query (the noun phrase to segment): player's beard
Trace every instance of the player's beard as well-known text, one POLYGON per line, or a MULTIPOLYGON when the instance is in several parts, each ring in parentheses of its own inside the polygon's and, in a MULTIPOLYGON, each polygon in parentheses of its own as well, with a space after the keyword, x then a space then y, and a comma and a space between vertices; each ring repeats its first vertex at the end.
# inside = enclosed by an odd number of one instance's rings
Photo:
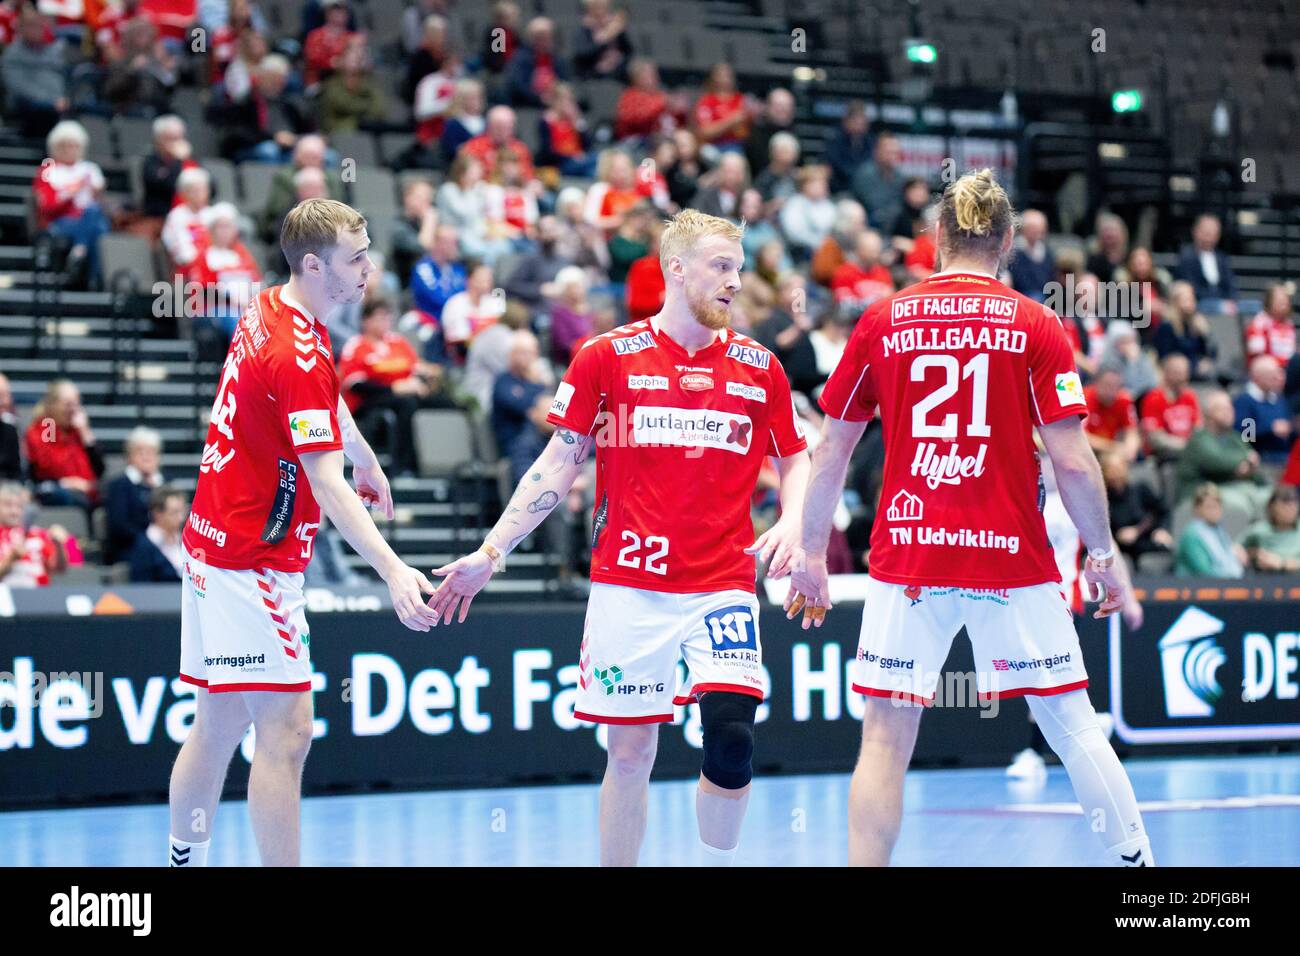
POLYGON ((731 322, 730 310, 711 297, 688 294, 688 305, 695 319, 705 327, 715 331, 730 327, 731 322))
POLYGON ((361 301, 365 294, 365 289, 359 287, 348 279, 344 274, 331 271, 326 274, 326 287, 327 301, 336 304, 350 305, 361 301))

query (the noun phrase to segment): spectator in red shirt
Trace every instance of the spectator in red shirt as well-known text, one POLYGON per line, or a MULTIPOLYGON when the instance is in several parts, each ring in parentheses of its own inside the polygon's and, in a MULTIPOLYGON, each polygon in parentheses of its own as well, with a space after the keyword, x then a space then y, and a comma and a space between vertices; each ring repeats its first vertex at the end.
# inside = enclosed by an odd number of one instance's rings
POLYGON ((654 61, 647 58, 634 58, 629 65, 630 85, 624 89, 617 103, 615 113, 615 136, 619 139, 639 138, 645 139, 661 133, 670 133, 674 124, 669 108, 669 95, 661 88, 658 69, 654 61))
POLYGON ((589 178, 596 173, 597 157, 590 152, 586 121, 570 84, 558 82, 549 95, 548 107, 539 120, 539 134, 537 164, 557 167, 562 175, 589 178))
POLYGON ((308 34, 303 49, 304 62, 303 73, 304 84, 311 86, 328 76, 335 67, 335 61, 358 35, 347 28, 350 14, 346 0, 321 0, 320 6, 324 9, 325 23, 308 34))
POLYGON ((1190 362, 1182 353, 1169 353, 1161 362, 1161 384, 1147 392, 1140 404, 1140 424, 1146 444, 1146 451, 1164 460, 1176 460, 1181 454, 1189 438, 1202 419, 1197 394, 1189 386, 1190 362))
POLYGON ((1083 389, 1089 412, 1085 427, 1090 445, 1097 454, 1114 451, 1122 455, 1129 463, 1136 459, 1140 446, 1137 416, 1132 398, 1122 386, 1122 377, 1118 370, 1104 367, 1098 374, 1093 384, 1083 389))
POLYGON ((510 104, 518 106, 542 107, 551 90, 557 82, 568 82, 572 75, 569 65, 555 50, 553 21, 546 17, 534 17, 525 28, 526 43, 511 57, 506 73, 507 87, 510 104))
POLYGON ((71 537, 60 525, 53 525, 47 530, 29 525, 26 517, 28 502, 26 489, 15 482, 2 482, 0 486, 0 584, 10 587, 34 588, 49 586, 51 576, 63 572, 68 564, 67 547, 71 537))
POLYGON ((204 314, 220 324, 229 340, 245 308, 260 289, 261 271, 250 251, 239 239, 238 227, 239 213, 233 204, 225 202, 213 205, 207 213, 208 237, 199 249, 190 272, 191 280, 204 287, 204 314))
POLYGON ((929 277, 935 270, 937 258, 937 250, 934 239, 934 230, 937 219, 937 205, 928 208, 922 217, 926 227, 915 236, 911 249, 904 256, 903 263, 912 281, 921 281, 929 277))
POLYGON ((661 310, 665 299, 666 287, 660 260, 660 235, 664 225, 657 219, 649 231, 647 254, 633 262, 629 268, 625 286, 625 299, 630 323, 649 318, 661 310))
MULTIPOLYGON (((211 30, 209 49, 209 83, 214 84, 223 81, 230 65, 240 53, 241 41, 246 33, 257 33, 251 0, 230 0, 227 20, 223 25, 211 30)), ((268 52, 264 49, 248 62, 255 63, 268 52)))
POLYGON ((854 251, 854 258, 838 267, 832 277, 831 290, 837 302, 861 311, 873 302, 894 292, 894 285, 891 274, 880 262, 883 249, 883 241, 879 233, 870 229, 864 229, 858 236, 854 251))
POLYGON ((210 174, 200 167, 192 167, 181 172, 177 178, 177 192, 182 201, 171 209, 165 220, 161 237, 163 246, 175 272, 187 278, 200 249, 209 240, 208 225, 205 214, 209 207, 210 193, 210 174))
POLYGON ((605 231, 607 239, 621 226, 628 212, 640 202, 643 196, 638 184, 635 165, 631 156, 620 149, 609 149, 601 153, 597 171, 598 181, 588 191, 584 214, 590 224, 605 231))
POLYGON ((1264 298, 1264 307, 1245 326, 1245 352, 1248 359, 1258 355, 1270 355, 1285 365, 1296 351, 1296 330, 1292 317, 1292 302, 1286 286, 1281 283, 1274 283, 1269 286, 1264 298))
POLYGON ((56 379, 49 384, 43 398, 33 410, 32 419, 25 436, 26 452, 32 479, 37 485, 37 498, 43 505, 60 506, 69 505, 90 508, 98 501, 98 481, 104 472, 105 464, 75 384, 68 379, 56 379))
POLYGON ((520 161, 522 174, 526 180, 532 181, 535 176, 531 151, 522 141, 516 138, 516 115, 514 110, 507 106, 495 106, 487 112, 485 131, 464 143, 461 150, 479 161, 483 168, 485 178, 491 179, 496 173, 496 161, 501 150, 506 149, 516 154, 520 161))
POLYGON ((413 346, 405 337, 392 331, 394 309, 386 300, 376 299, 367 303, 363 310, 360 333, 347 342, 340 354, 339 378, 341 394, 364 432, 373 436, 386 410, 396 414, 396 428, 391 437, 395 475, 412 474, 417 464, 413 442, 412 421, 415 412, 423 407, 450 407, 451 403, 442 395, 442 375, 440 367, 420 360, 413 346))
POLYGON ((734 71, 728 63, 718 63, 710 71, 703 95, 696 101, 692 115, 694 131, 700 142, 710 144, 722 149, 742 150, 750 134, 753 115, 758 111, 758 104, 737 91, 734 71))
POLYGON ((109 230, 109 224, 101 209, 99 200, 106 186, 105 178, 98 165, 83 158, 88 142, 86 130, 78 122, 67 120, 58 123, 50 130, 46 140, 49 157, 41 164, 33 181, 37 228, 65 238, 71 243, 67 268, 74 277, 83 269, 88 280, 94 282, 98 276, 98 238, 109 230))

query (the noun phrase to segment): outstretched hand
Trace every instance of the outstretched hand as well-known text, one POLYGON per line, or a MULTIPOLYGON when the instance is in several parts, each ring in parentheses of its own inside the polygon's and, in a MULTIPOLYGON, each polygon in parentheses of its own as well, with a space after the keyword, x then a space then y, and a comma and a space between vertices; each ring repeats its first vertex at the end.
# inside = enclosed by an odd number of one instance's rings
POLYGON ((434 617, 434 627, 439 622, 450 624, 459 604, 459 615, 455 622, 463 623, 466 619, 473 597, 486 585, 494 570, 492 559, 482 551, 477 551, 431 572, 442 579, 429 605, 434 617))

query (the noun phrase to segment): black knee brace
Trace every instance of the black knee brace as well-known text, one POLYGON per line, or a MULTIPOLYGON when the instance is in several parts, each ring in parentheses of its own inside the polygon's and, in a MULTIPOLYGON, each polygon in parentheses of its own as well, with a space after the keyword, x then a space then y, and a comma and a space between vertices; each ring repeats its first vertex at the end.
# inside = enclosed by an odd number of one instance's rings
POLYGON ((702 730, 704 756, 702 770, 704 777, 720 788, 733 790, 745 787, 752 779, 755 715, 759 700, 749 695, 720 691, 703 693, 699 702, 702 730))

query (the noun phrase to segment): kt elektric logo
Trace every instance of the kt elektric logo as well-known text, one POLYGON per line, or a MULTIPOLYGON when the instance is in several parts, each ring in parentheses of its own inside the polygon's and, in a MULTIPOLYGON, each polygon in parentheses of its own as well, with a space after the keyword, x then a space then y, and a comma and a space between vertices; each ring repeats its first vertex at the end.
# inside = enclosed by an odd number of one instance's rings
POLYGON ((743 605, 721 608, 706 615, 705 622, 715 650, 720 649, 733 650, 742 649, 757 651, 757 638, 754 615, 751 608, 743 605))
POLYGON ((604 687, 607 696, 615 694, 615 685, 621 682, 624 677, 624 671, 615 664, 604 668, 598 666, 593 673, 596 678, 604 687))
POLYGON ((1226 653, 1214 638, 1224 630, 1224 622, 1194 606, 1188 606, 1158 642, 1161 660, 1167 717, 1213 717, 1217 700, 1222 697, 1223 691, 1215 674, 1226 659, 1226 653))

